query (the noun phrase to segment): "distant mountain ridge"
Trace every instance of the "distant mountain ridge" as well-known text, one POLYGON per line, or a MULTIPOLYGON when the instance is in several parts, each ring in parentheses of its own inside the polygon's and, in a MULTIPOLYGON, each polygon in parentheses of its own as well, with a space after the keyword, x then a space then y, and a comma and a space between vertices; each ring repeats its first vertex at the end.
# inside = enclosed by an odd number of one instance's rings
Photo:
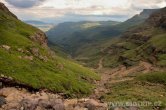
MULTIPOLYGON (((144 9, 140 14, 136 15, 128 20, 125 20, 127 21, 121 23, 119 22, 110 21, 100 22, 96 22, 96 24, 89 28, 80 28, 81 25, 86 22, 70 23, 62 23, 60 24, 56 27, 51 29, 46 33, 48 37, 48 40, 52 42, 52 44, 54 44, 58 45, 66 50, 67 50, 67 52, 75 56, 79 56, 79 53, 83 53, 85 52, 80 50, 84 50, 86 48, 93 48, 92 44, 93 45, 100 45, 100 40, 101 41, 106 40, 106 41, 116 36, 118 36, 122 34, 122 33, 126 31, 130 28, 134 27, 142 23, 148 18, 150 14, 158 10, 159 9, 144 9), (97 25, 100 24, 102 25, 97 25), (97 43, 98 41, 99 43, 97 43)), ((90 23, 92 23, 91 21, 90 23)))

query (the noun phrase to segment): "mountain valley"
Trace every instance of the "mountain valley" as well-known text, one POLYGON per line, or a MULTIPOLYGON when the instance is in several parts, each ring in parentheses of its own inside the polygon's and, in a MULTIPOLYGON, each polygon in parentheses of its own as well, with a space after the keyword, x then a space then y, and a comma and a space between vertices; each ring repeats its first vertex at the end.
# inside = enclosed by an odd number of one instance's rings
POLYGON ((0 2, 0 86, 0 110, 145 110, 143 109, 152 110, 165 110, 166 106, 166 34, 166 8, 156 9, 145 9, 139 14, 123 22, 113 21, 93 21, 67 22, 61 23, 53 27, 45 32, 37 28, 39 26, 51 25, 43 22, 35 21, 22 21, 7 8, 4 4, 0 2), (137 104, 142 103, 146 105, 140 105, 134 106, 135 102, 137 104))

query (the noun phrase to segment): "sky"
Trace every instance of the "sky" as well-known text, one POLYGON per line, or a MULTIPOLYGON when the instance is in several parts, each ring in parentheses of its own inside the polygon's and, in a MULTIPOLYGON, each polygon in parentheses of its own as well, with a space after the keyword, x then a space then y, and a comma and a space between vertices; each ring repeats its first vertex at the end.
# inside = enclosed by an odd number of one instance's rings
POLYGON ((24 20, 36 20, 48 22, 52 22, 56 23, 68 21, 105 21, 107 20, 122 21, 126 20, 134 15, 139 13, 144 9, 148 9, 161 8, 166 6, 166 0, 0 0, 2 2, 16 15, 17 15, 19 19, 24 20))

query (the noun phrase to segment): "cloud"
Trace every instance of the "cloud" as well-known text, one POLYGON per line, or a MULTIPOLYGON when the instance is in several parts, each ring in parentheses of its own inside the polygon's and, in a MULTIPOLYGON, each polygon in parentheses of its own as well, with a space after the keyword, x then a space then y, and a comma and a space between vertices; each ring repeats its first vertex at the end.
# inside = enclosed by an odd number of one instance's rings
POLYGON ((139 13, 144 9, 159 8, 166 6, 166 0, 1 0, 4 1, 9 8, 15 14, 20 18, 26 20, 30 19, 41 20, 47 20, 52 21, 61 20, 69 20, 67 21, 74 20, 88 20, 86 19, 95 20, 116 20, 123 21, 139 13))
POLYGON ((166 6, 166 0, 129 0, 131 3, 131 8, 135 9, 136 10, 148 9, 153 8, 160 8, 166 6))
POLYGON ((12 5, 19 8, 29 8, 34 6, 39 5, 46 0, 7 0, 5 1, 12 5))

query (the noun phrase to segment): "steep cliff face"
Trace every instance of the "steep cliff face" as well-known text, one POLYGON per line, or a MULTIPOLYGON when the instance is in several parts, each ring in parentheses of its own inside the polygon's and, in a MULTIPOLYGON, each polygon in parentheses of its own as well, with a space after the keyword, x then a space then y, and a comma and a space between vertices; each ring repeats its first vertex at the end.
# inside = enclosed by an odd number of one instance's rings
POLYGON ((164 8, 160 10, 155 13, 152 14, 149 18, 148 20, 147 18, 147 22, 152 25, 155 26, 160 27, 166 29, 166 8, 164 8))

